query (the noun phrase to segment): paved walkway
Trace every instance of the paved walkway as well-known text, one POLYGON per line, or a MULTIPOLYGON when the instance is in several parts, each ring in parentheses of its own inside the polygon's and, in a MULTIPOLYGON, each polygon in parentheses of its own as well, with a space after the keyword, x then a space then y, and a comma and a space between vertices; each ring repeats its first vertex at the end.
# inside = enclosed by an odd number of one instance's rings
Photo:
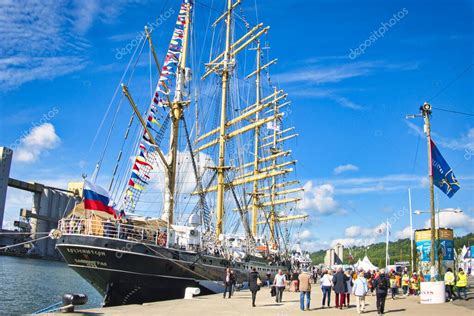
MULTIPOLYGON (((268 315, 279 316, 307 314, 324 315, 357 315, 354 297, 351 295, 351 307, 342 310, 331 308, 321 308, 321 300, 322 296, 320 288, 318 284, 313 287, 311 310, 303 312, 299 310, 299 293, 284 292, 283 303, 276 303, 270 295, 268 288, 262 288, 257 297, 257 307, 251 307, 251 297, 249 291, 236 292, 232 299, 223 299, 221 295, 202 296, 191 300, 179 300, 159 302, 140 305, 133 305, 89 310, 82 313, 86 315, 164 315, 171 316, 188 315, 197 316, 220 315, 268 315)), ((434 305, 420 305, 418 297, 400 297, 395 300, 387 299, 385 313, 391 315, 421 315, 474 316, 474 300, 473 293, 470 293, 470 300, 434 305)), ((366 301, 366 315, 377 315, 375 300, 375 296, 367 296, 366 301)))

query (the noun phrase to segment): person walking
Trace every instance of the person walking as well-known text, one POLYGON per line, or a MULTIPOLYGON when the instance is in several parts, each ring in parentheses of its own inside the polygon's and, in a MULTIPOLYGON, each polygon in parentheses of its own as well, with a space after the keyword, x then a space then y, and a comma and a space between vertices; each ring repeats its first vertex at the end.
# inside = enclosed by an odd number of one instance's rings
POLYGON ((416 296, 418 295, 419 287, 419 281, 416 273, 413 273, 412 277, 410 279, 410 283, 412 294, 412 295, 416 296))
POLYGON ((350 306, 350 294, 352 293, 352 289, 353 283, 352 277, 349 271, 346 271, 345 275, 347 276, 346 285, 346 290, 344 300, 345 304, 343 304, 349 308, 350 306))
POLYGON ((267 287, 270 287, 271 283, 271 274, 272 273, 268 272, 266 274, 266 283, 267 287))
POLYGON ((392 300, 395 300, 396 295, 398 290, 396 277, 394 273, 391 273, 390 276, 389 281, 390 285, 391 295, 392 300))
POLYGON ((409 282, 410 279, 408 274, 407 271, 405 271, 402 277, 401 282, 404 296, 408 296, 409 282))
POLYGON ((458 272, 456 285, 457 289, 457 296, 460 300, 461 298, 461 291, 464 295, 464 300, 468 301, 467 300, 467 275, 463 270, 462 268, 459 268, 459 272, 458 272))
POLYGON ((332 281, 332 277, 329 271, 325 270, 324 270, 320 280, 322 292, 323 294, 322 304, 322 308, 326 307, 325 306, 326 299, 327 297, 327 307, 330 307, 330 305, 331 289, 333 285, 332 281))
POLYGON ((299 274, 298 279, 300 295, 300 308, 302 311, 305 310, 305 296, 306 298, 306 310, 309 310, 310 306, 311 292, 311 275, 305 270, 303 270, 303 272, 299 274))
POLYGON ((231 272, 231 292, 233 296, 236 288, 236 278, 235 273, 232 269, 230 272, 231 272))
POLYGON ((298 280, 300 272, 298 270, 294 270, 293 274, 291 276, 291 280, 290 291, 295 292, 299 292, 299 282, 298 280))
POLYGON ((364 275, 364 272, 360 272, 357 279, 354 282, 354 284, 352 288, 352 292, 356 297, 356 305, 358 314, 360 314, 364 312, 365 308, 365 297, 368 291, 368 286, 367 281, 364 275))
POLYGON ((366 276, 365 276, 367 280, 369 289, 371 293, 371 296, 375 295, 374 294, 374 285, 373 287, 374 274, 369 271, 367 275, 366 273, 366 276))
POLYGON ((320 274, 319 271, 320 273, 319 269, 316 269, 316 267, 313 267, 313 272, 312 274, 313 278, 313 282, 315 285, 318 281, 318 275, 320 274))
POLYGON ((348 277, 343 273, 342 268, 343 267, 339 267, 337 270, 336 274, 333 276, 333 280, 332 280, 336 298, 335 297, 336 303, 336 308, 342 309, 345 301, 345 294, 347 290, 347 281, 348 277))
POLYGON ((233 279, 234 277, 232 273, 230 268, 227 268, 224 277, 224 287, 225 285, 223 296, 224 300, 226 298, 226 294, 228 291, 228 298, 231 298, 232 292, 232 285, 234 281, 233 279))
POLYGON ((399 291, 401 287, 401 274, 397 272, 395 272, 396 288, 396 295, 399 295, 399 291))
POLYGON ((275 276, 273 284, 274 284, 276 291, 276 301, 277 303, 281 303, 282 302, 282 298, 283 292, 285 288, 285 284, 287 279, 285 273, 284 275, 281 269, 277 272, 279 273, 275 276))
POLYGON ((255 307, 257 306, 255 304, 257 292, 259 291, 262 284, 261 279, 260 281, 259 275, 255 267, 253 267, 251 273, 250 271, 248 280, 249 288, 250 292, 251 290, 252 298, 252 306, 255 307))
POLYGON ((378 314, 379 315, 385 314, 384 313, 385 301, 387 296, 389 285, 389 280, 386 274, 384 269, 380 269, 380 273, 376 279, 374 281, 374 286, 376 294, 376 303, 378 314))
POLYGON ((451 268, 447 268, 447 271, 444 276, 445 286, 446 292, 448 296, 448 301, 453 301, 453 287, 455 283, 455 278, 454 273, 453 273, 451 268))

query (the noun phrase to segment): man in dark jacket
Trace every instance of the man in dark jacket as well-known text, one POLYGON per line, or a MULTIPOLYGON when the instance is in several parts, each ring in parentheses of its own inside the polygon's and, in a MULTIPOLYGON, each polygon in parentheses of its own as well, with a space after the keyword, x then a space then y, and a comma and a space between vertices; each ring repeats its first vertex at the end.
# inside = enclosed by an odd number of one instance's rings
POLYGON ((350 279, 343 273, 342 268, 342 267, 338 267, 336 274, 333 277, 333 287, 336 294, 336 308, 342 309, 343 306, 345 302, 345 294, 347 291, 347 281, 350 279))
POLYGON ((387 275, 385 274, 385 270, 381 268, 379 276, 373 281, 373 283, 376 293, 376 303, 378 314, 379 315, 385 314, 384 313, 385 301, 387 296, 389 285, 390 287, 389 279, 387 275))
POLYGON ((249 274, 249 280, 248 278, 249 288, 252 294, 252 306, 255 307, 256 294, 260 289, 260 285, 258 284, 262 282, 260 281, 259 283, 259 275, 255 268, 255 266, 249 274))
POLYGON ((227 268, 226 271, 224 278, 224 284, 225 288, 224 290, 223 297, 226 298, 226 294, 228 291, 229 295, 228 297, 231 298, 232 292, 232 287, 234 283, 234 279, 235 277, 233 273, 232 274, 230 268, 227 268))

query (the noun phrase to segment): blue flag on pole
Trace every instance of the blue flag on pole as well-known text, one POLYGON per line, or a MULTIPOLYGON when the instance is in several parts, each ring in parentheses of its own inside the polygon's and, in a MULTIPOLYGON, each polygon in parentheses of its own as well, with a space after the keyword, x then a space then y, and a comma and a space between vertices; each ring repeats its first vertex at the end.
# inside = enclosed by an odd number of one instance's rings
POLYGON ((431 139, 431 150, 432 172, 434 184, 450 198, 458 191, 460 187, 459 183, 454 174, 453 171, 442 156, 433 141, 431 139))

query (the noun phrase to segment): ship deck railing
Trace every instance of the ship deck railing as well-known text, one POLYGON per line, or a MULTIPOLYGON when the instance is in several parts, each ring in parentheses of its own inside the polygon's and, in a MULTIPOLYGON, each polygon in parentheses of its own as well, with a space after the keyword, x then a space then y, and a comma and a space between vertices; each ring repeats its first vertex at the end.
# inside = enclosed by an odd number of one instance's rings
POLYGON ((58 228, 63 234, 74 235, 99 236, 109 238, 142 242, 161 246, 165 246, 167 236, 165 231, 158 229, 148 227, 138 226, 117 221, 109 221, 93 219, 75 218, 63 218, 58 223, 58 228))

